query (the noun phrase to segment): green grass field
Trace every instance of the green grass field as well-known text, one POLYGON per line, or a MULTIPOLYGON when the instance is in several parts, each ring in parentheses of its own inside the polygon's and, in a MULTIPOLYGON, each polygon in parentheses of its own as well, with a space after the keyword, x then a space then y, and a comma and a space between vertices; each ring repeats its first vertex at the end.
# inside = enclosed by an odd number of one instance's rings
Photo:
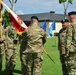
MULTIPOLYGON (((59 53, 57 45, 58 43, 58 41, 56 37, 52 38, 48 38, 46 44, 44 45, 45 49, 47 52, 55 62, 55 63, 44 53, 43 57, 44 59, 42 69, 42 75, 62 75, 61 65, 59 57, 59 53)), ((16 66, 14 72, 15 75, 21 75, 21 68, 20 61, 19 57, 18 57, 16 66)), ((5 70, 4 72, 5 66, 5 57, 2 58, 4 58, 3 63, 3 69, 1 73, 0 74, 1 75, 5 75, 5 70)))

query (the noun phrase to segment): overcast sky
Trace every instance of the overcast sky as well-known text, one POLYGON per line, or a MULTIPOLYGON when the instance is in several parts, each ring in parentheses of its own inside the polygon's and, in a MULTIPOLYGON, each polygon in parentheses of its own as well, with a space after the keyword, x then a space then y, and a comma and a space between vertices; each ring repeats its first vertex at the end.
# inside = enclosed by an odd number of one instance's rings
MULTIPOLYGON (((59 1, 58 3, 59 0, 17 0, 17 4, 16 2, 15 7, 14 9, 17 14, 30 14, 39 13, 43 13, 52 11, 56 11, 54 12, 58 14, 63 14, 64 11, 63 4, 59 4, 59 1)), ((73 0, 73 4, 69 4, 68 11, 69 12, 70 11, 74 11, 75 10, 76 12, 76 0, 73 0)), ((5 2, 7 6, 11 7, 10 2, 9 4, 9 0, 4 0, 4 2, 5 2)), ((11 1, 12 1, 13 0, 11 0, 11 1)), ((14 1, 15 1, 16 0, 14 0, 14 1)))

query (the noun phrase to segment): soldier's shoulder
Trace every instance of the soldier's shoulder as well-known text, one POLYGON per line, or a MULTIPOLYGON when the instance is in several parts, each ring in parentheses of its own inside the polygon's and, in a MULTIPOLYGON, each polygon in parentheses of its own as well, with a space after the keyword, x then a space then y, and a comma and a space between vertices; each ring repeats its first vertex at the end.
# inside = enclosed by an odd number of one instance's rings
POLYGON ((72 29, 74 27, 72 26, 74 25, 70 24, 67 29, 72 29))
POLYGON ((70 24, 67 29, 67 33, 72 33, 72 32, 74 29, 72 25, 70 24))

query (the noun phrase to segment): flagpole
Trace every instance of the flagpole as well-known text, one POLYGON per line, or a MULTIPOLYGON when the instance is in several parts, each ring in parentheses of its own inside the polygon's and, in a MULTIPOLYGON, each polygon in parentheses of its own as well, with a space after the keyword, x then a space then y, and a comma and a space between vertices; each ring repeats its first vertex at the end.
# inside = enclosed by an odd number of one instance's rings
POLYGON ((45 49, 44 52, 55 64, 55 62, 51 57, 46 51, 45 49))

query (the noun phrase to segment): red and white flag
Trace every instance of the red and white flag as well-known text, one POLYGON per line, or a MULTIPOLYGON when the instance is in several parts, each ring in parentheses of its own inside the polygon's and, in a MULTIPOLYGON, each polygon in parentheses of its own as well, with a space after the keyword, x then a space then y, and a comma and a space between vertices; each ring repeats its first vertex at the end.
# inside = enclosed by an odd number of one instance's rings
POLYGON ((0 1, 5 9, 7 10, 10 15, 11 18, 15 28, 18 34, 20 34, 20 35, 28 28, 20 17, 15 14, 3 1, 0 1))

